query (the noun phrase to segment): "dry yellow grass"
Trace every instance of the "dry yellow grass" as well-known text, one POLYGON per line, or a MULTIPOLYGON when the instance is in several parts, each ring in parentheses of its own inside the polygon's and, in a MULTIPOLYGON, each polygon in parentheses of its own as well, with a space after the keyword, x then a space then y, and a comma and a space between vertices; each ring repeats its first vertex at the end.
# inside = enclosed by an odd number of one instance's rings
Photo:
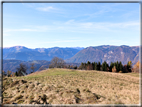
POLYGON ((139 74, 137 73, 130 74, 114 73, 99 71, 88 71, 61 69, 48 69, 50 70, 45 70, 40 72, 34 73, 24 77, 10 77, 3 80, 4 89, 3 96, 3 101, 5 104, 8 103, 29 104, 139 104, 139 74), (25 79, 25 82, 21 81, 25 79))

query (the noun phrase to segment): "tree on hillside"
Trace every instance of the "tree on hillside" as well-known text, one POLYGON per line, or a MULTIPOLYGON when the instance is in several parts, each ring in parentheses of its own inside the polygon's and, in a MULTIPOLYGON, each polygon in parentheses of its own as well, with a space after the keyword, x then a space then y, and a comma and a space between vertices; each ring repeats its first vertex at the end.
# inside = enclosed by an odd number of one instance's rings
POLYGON ((132 62, 130 61, 128 61, 127 66, 128 71, 131 72, 132 64, 132 62))
POLYGON ((97 65, 97 70, 100 70, 101 66, 100 62, 98 62, 97 65))
POLYGON ((86 63, 83 63, 83 61, 79 67, 79 69, 85 70, 86 68, 86 63))
POLYGON ((27 75, 26 71, 27 69, 26 64, 25 66, 22 62, 17 69, 18 76, 24 76, 26 73, 27 75))
POLYGON ((112 71, 113 66, 114 68, 114 63, 112 61, 109 68, 110 70, 111 73, 112 71))
POLYGON ((15 73, 15 76, 18 76, 17 70, 15 73))
POLYGON ((12 72, 8 70, 7 72, 7 76, 10 77, 12 72))
POLYGON ((123 67, 123 71, 124 73, 128 73, 127 65, 125 64, 123 67))
POLYGON ((36 67, 34 65, 36 64, 32 63, 29 65, 31 65, 30 70, 31 68, 31 73, 33 73, 36 67))
POLYGON ((92 64, 88 64, 87 66, 87 70, 93 70, 93 68, 92 64))
POLYGON ((54 57, 51 61, 49 67, 52 68, 63 68, 65 64, 65 61, 63 59, 56 57, 54 57))
POLYGON ((133 72, 135 72, 139 73, 139 69, 140 63, 139 61, 134 65, 133 72))
POLYGON ((106 61, 105 60, 102 64, 102 70, 104 71, 108 71, 108 67, 109 67, 106 61))
POLYGON ((123 71, 123 66, 120 60, 119 65, 119 71, 123 71))
POLYGON ((97 70, 97 62, 94 62, 94 70, 97 70))
POLYGON ((92 61, 91 66, 92 64, 92 70, 94 70, 94 63, 92 61))
POLYGON ((88 65, 92 64, 88 61, 87 64, 88 65))
POLYGON ((117 60, 116 65, 116 69, 118 73, 119 71, 119 64, 117 60))

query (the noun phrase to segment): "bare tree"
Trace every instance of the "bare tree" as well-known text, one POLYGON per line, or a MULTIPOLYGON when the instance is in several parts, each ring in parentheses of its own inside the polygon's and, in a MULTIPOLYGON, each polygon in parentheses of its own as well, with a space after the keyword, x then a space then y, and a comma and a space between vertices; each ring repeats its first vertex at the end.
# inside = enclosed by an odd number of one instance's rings
POLYGON ((18 76, 22 76, 26 74, 27 74, 26 71, 27 69, 26 64, 25 66, 22 62, 17 69, 18 75, 18 76))
POLYGON ((36 67, 34 65, 36 64, 32 63, 29 65, 31 65, 30 70, 31 68, 31 73, 33 73, 34 72, 36 67))
POLYGON ((7 72, 7 76, 10 77, 11 75, 11 71, 8 70, 7 72))
POLYGON ((54 57, 51 61, 49 67, 52 68, 63 68, 65 64, 65 62, 62 58, 54 57))

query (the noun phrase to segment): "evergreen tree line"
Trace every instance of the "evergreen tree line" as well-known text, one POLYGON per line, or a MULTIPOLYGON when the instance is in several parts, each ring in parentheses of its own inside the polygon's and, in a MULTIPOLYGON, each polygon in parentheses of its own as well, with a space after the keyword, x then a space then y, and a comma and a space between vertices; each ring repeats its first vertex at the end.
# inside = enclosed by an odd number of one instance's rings
POLYGON ((78 69, 87 70, 95 70, 102 71, 115 72, 119 72, 123 73, 132 72, 132 62, 130 61, 128 61, 127 65, 123 65, 120 60, 120 62, 116 61, 118 62, 111 62, 110 66, 105 60, 102 64, 99 62, 92 62, 92 63, 88 61, 87 63, 81 63, 81 64, 78 69))
MULTIPOLYGON (((128 61, 127 65, 123 65, 120 60, 120 62, 117 62, 119 61, 113 63, 112 61, 110 65, 105 61, 101 64, 100 62, 92 62, 92 63, 88 61, 87 63, 81 63, 81 65, 79 67, 71 65, 72 66, 68 65, 69 66, 65 65, 64 59, 63 61, 61 58, 54 57, 51 62, 50 66, 49 67, 51 66, 57 68, 61 68, 74 69, 89 70, 107 71, 110 72, 118 72, 123 73, 132 72, 132 62, 130 61, 128 61)), ((16 67, 17 71, 15 73, 8 70, 7 72, 3 71, 3 76, 9 76, 7 77, 18 76, 22 76, 27 75, 27 69, 26 65, 25 65, 21 63, 17 69, 16 67)), ((31 63, 31 68, 30 66, 31 72, 32 73, 34 72, 36 67, 35 68, 34 63, 31 63)))

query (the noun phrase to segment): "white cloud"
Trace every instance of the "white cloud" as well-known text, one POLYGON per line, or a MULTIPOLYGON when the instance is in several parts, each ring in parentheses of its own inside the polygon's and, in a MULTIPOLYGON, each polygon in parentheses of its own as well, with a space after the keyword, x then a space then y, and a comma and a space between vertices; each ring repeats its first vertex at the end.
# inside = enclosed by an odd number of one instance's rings
POLYGON ((130 22, 126 22, 122 23, 122 22, 120 23, 116 22, 118 23, 108 22, 77 22, 73 20, 70 20, 68 21, 63 24, 63 21, 62 24, 59 25, 59 24, 54 27, 58 26, 62 27, 65 31, 66 28, 67 32, 69 30, 73 32, 81 32, 79 31, 86 32, 91 32, 89 33, 93 32, 98 31, 96 32, 101 31, 108 32, 123 31, 128 31, 128 28, 130 31, 130 29, 134 31, 139 30, 140 23, 138 21, 130 22))
POLYGON ((50 6, 46 7, 42 7, 36 8, 37 10, 42 11, 47 11, 56 10, 56 8, 51 7, 53 6, 50 6))
POLYGON ((49 25, 35 26, 27 26, 27 28, 11 29, 6 29, 5 27, 4 32, 4 36, 8 35, 12 32, 56 32, 54 31, 59 32, 75 32, 82 33, 86 33, 90 34, 88 33, 103 32, 101 31, 106 32, 119 32, 123 31, 127 32, 131 30, 132 31, 139 31, 140 29, 139 30, 140 23, 136 21, 134 22, 115 23, 109 22, 87 22, 81 23, 83 22, 78 22, 72 19, 73 20, 71 20, 64 22, 57 22, 59 23, 54 22, 54 23, 49 25))
POLYGON ((70 24, 74 23, 74 19, 70 20, 64 23, 66 24, 70 24))
POLYGON ((35 3, 22 3, 24 6, 32 8, 35 7, 35 3))

